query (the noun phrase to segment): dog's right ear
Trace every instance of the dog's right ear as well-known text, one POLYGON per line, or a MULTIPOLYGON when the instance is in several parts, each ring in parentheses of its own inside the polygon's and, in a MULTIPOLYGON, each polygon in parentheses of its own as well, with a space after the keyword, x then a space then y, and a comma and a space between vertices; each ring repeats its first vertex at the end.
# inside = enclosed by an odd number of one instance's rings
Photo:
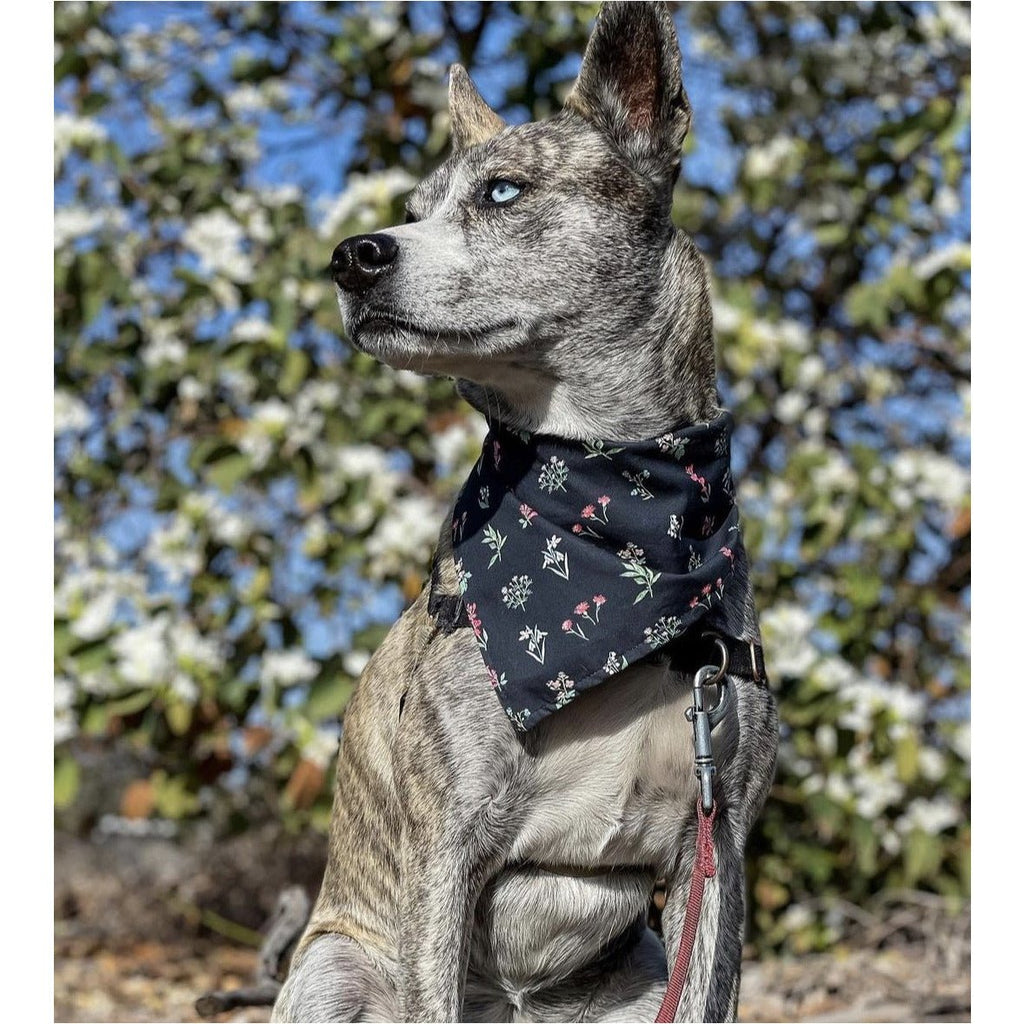
POLYGON ((506 125, 499 115, 494 112, 483 99, 470 78, 466 70, 460 63, 451 64, 449 75, 449 113, 451 125, 451 135, 453 150, 457 152, 485 141, 500 132, 506 125))
POLYGON ((690 125, 691 109, 682 84, 681 57, 671 13, 666 3, 640 2, 607 2, 601 7, 576 81, 564 104, 599 127, 636 167, 657 177, 677 171, 681 148, 690 125))

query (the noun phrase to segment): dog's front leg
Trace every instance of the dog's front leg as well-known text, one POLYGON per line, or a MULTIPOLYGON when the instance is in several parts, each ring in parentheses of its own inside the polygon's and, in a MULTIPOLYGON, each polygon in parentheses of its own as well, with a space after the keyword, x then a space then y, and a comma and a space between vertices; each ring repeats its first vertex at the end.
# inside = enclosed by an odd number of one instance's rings
POLYGON ((410 718, 418 723, 413 737, 407 737, 402 754, 403 836, 400 947, 400 991, 404 1021, 460 1021, 475 907, 485 883, 501 868, 512 842, 517 817, 512 793, 517 747, 508 722, 491 716, 500 707, 489 692, 480 687, 485 698, 482 719, 466 718, 466 707, 433 707, 422 717, 413 706, 406 708, 410 718), (418 724, 425 721, 433 723, 427 731, 418 724))
MULTIPOLYGON (((674 1020, 678 1022, 733 1021, 737 1011, 745 909, 743 848, 728 810, 720 812, 714 824, 715 874, 706 879, 703 902, 685 985, 674 1020)), ((671 882, 662 918, 668 969, 670 975, 680 946, 695 857, 696 819, 686 832, 680 863, 671 882)))

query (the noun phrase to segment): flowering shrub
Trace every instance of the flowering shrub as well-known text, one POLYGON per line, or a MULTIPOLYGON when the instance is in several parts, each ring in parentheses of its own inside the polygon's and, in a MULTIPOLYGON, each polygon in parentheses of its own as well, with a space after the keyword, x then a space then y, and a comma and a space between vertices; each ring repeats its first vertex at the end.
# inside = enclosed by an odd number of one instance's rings
MULTIPOLYGON (((339 714, 385 628, 420 587, 446 507, 478 449, 483 425, 458 402, 449 384, 383 368, 344 345, 326 264, 341 237, 401 220, 402 195, 441 155, 446 139, 444 64, 457 56, 479 68, 483 91, 516 118, 546 114, 569 81, 595 5, 157 5, 143 16, 139 6, 65 3, 55 7, 55 800, 67 823, 111 814, 162 823, 205 818, 224 830, 276 813, 290 826, 326 823, 339 714), (129 763, 128 778, 98 788, 82 785, 113 754, 129 763), (497 80, 486 69, 514 52, 514 70, 497 80)), ((750 847, 754 936, 764 946, 806 948, 831 941, 837 921, 829 896, 856 901, 885 886, 921 886, 961 896, 969 887, 969 259, 965 180, 969 169, 969 10, 962 5, 696 5, 679 12, 687 79, 696 117, 673 213, 712 261, 723 394, 737 421, 734 469, 783 728, 777 785, 750 847)), ((542 659, 546 633, 528 627, 519 640, 542 659)), ((582 509, 580 527, 599 532, 602 502, 582 509)), ((505 599, 525 605, 531 580, 514 579, 505 599)), ((641 552, 624 562, 647 587, 641 552)), ((546 571, 568 571, 554 546, 546 571)), ((546 483, 563 489, 559 466, 551 466, 546 483)))

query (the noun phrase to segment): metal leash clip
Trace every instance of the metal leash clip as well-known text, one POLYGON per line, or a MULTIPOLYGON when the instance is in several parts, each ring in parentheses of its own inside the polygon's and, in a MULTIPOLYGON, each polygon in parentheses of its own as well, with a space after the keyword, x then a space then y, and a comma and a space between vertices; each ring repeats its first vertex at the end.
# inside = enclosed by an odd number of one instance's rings
POLYGON ((724 717, 730 702, 730 690, 725 675, 728 659, 728 651, 721 639, 715 639, 722 656, 721 666, 707 665, 702 667, 695 673, 693 683, 693 705, 686 710, 686 719, 693 724, 695 773, 700 783, 702 809, 705 814, 710 814, 714 805, 713 794, 713 778, 716 772, 712 744, 712 731, 724 717), (705 687, 718 685, 719 697, 714 707, 709 709, 705 707, 705 687))

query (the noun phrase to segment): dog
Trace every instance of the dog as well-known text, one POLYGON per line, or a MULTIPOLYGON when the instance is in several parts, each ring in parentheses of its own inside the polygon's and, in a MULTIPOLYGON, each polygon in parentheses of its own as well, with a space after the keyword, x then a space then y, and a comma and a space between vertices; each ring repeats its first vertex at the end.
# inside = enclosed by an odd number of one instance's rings
MULTIPOLYGON (((321 890, 273 1012, 275 1021, 653 1021, 680 941, 697 831, 698 786, 688 709, 692 695, 665 649, 612 666, 606 681, 575 694, 533 724, 496 700, 497 674, 482 661, 479 622, 458 629, 466 606, 457 521, 442 525, 431 580, 372 657, 346 710, 326 870, 321 890), (657 879, 668 880, 661 939, 646 923, 657 879)), ((331 263, 344 325, 352 344, 393 367, 455 378, 460 394, 509 435, 573 445, 594 437, 639 444, 682 425, 708 423, 720 416, 708 273, 694 242, 670 222, 672 195, 691 118, 672 15, 663 3, 605 3, 564 109, 545 121, 508 127, 485 102, 459 64, 450 71, 451 156, 410 193, 405 224, 342 241, 331 263)), ((677 1020, 721 1021, 735 1018, 745 915, 743 850, 773 779, 778 733, 775 703, 764 681, 731 674, 729 706, 714 736, 715 857, 677 1020)), ((722 594, 700 623, 748 645, 759 645, 757 617, 741 542, 736 541, 722 594)))

